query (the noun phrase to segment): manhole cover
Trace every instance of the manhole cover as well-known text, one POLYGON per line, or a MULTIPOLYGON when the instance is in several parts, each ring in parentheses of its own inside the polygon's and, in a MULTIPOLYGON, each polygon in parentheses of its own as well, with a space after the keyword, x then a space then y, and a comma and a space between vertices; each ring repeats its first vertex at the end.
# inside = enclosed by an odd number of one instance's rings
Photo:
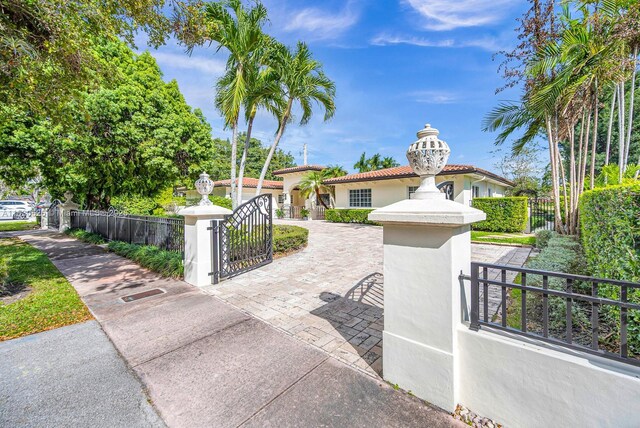
POLYGON ((147 291, 134 294, 122 297, 121 299, 125 302, 130 302, 138 300, 156 295, 165 293, 163 290, 159 289, 152 289, 147 291))

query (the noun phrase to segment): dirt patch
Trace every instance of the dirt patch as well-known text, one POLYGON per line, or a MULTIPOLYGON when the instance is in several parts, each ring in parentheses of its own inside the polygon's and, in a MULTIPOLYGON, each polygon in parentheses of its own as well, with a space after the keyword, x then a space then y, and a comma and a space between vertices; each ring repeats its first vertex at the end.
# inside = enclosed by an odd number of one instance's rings
POLYGON ((28 294, 33 290, 25 284, 19 283, 7 283, 5 284, 0 284, 0 301, 4 304, 9 304, 22 299, 28 295, 28 294))

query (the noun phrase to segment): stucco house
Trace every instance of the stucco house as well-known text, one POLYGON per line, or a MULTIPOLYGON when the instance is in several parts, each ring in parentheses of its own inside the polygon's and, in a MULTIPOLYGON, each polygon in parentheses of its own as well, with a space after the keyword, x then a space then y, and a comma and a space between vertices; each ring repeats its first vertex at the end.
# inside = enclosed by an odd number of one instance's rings
MULTIPOLYGON (((409 165, 361 173, 356 173, 326 180, 325 183, 333 188, 333 192, 321 195, 326 205, 333 208, 379 208, 410 197, 420 184, 420 180, 409 165)), ((513 183, 505 178, 486 170, 469 165, 446 165, 442 172, 436 176, 436 183, 449 199, 469 205, 474 197, 502 197, 513 183)), ((326 168, 321 165, 303 165, 274 171, 273 175, 283 178, 280 180, 264 180, 261 194, 273 194, 273 209, 283 208, 286 217, 299 218, 302 207, 310 209, 312 218, 322 218, 322 213, 316 213, 316 208, 321 211, 323 205, 316 201, 315 194, 306 199, 300 194, 299 185, 303 177, 311 171, 321 171, 326 168)), ((246 176, 243 180, 243 203, 255 196, 258 179, 246 176)), ((230 198, 230 179, 214 181, 213 195, 230 198)))
MULTIPOLYGON (((413 171, 409 165, 361 173, 351 174, 326 180, 325 183, 332 186, 335 190, 335 208, 380 208, 410 197, 420 184, 420 179, 413 171)), ((474 197, 503 197, 508 188, 512 187, 513 183, 505 178, 488 171, 469 165, 446 165, 442 172, 436 176, 436 183, 447 198, 463 204, 469 205, 474 197)))

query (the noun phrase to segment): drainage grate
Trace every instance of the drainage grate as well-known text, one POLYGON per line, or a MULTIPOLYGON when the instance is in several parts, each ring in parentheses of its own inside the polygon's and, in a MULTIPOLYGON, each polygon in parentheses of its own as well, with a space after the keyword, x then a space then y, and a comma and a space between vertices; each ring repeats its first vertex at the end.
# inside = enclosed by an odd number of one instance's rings
POLYGON ((165 293, 166 292, 160 289, 152 289, 147 291, 122 297, 121 299, 125 302, 130 302, 138 300, 156 295, 165 293))

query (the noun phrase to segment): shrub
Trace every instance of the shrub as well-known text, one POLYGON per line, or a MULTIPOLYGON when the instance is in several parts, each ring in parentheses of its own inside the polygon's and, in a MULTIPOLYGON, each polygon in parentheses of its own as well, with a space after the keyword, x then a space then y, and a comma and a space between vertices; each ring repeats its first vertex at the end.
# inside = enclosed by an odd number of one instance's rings
POLYGON ((232 202, 230 198, 228 198, 220 196, 210 196, 210 199, 214 205, 220 206, 225 208, 232 209, 232 202))
POLYGON ((136 215, 150 215, 158 206, 157 202, 153 198, 141 196, 119 196, 111 198, 111 205, 117 210, 121 212, 136 215))
POLYGON ((623 186, 614 186, 585 192, 580 201, 580 215, 581 237, 590 271, 594 276, 636 282, 640 282, 640 184, 623 186))
POLYGON ((182 254, 175 252, 162 250, 154 246, 146 246, 126 243, 121 241, 111 241, 108 245, 108 250, 133 261, 151 270, 159 273, 164 276, 177 278, 183 276, 184 271, 182 254))
POLYGON ((284 218, 284 210, 280 208, 277 208, 275 212, 277 218, 281 219, 284 218))
POLYGON ((472 202, 472 206, 485 212, 487 217, 484 221, 476 223, 472 226, 474 230, 478 230, 494 232, 522 232, 526 229, 528 213, 527 201, 527 197, 503 197, 499 198, 474 198, 472 202))
POLYGON ((368 220, 368 214, 372 212, 372 209, 330 209, 325 211, 325 220, 330 222, 343 223, 357 223, 364 224, 381 225, 378 223, 368 220))
POLYGON ((67 229, 64 233, 82 241, 94 244, 103 244, 107 241, 100 235, 95 233, 88 232, 82 229, 67 229))
POLYGON ((281 225, 273 225, 273 248, 274 254, 281 254, 297 250, 306 247, 308 240, 308 229, 297 226, 281 225))
MULTIPOLYGON (((582 195, 580 202, 580 214, 581 236, 586 255, 587 264, 592 275, 599 277, 635 282, 640 282, 640 184, 613 186, 586 192, 582 195)), ((634 354, 640 354, 640 311, 630 310, 628 316, 629 323, 628 330, 629 347, 634 354)), ((600 287, 600 296, 616 300, 620 299, 620 286, 604 285, 600 287)), ((619 310, 604 305, 606 316, 619 327, 619 310)), ((640 290, 629 291, 628 300, 634 303, 640 303, 640 290)))
POLYGON ((536 247, 540 249, 546 248, 548 244, 549 240, 557 235, 556 232, 549 230, 543 230, 536 233, 536 247))

